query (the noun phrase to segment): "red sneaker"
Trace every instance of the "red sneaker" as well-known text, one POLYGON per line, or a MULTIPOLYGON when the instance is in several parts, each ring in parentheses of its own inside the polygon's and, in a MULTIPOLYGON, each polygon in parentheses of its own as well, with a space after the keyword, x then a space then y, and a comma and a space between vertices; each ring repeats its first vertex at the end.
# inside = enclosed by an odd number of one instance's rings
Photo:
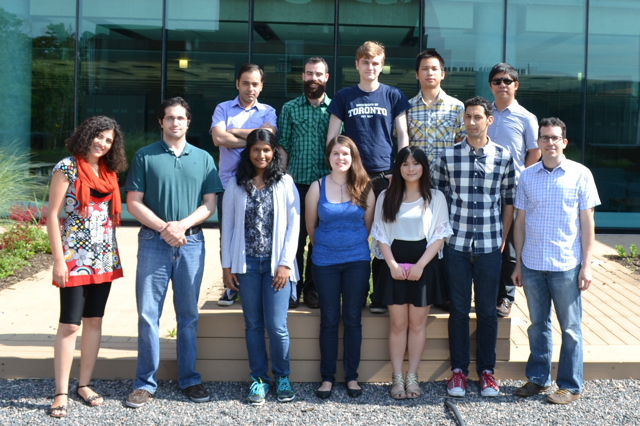
POLYGON ((486 369, 480 376, 479 380, 479 384, 482 396, 487 397, 495 397, 499 395, 499 388, 495 381, 495 380, 491 372, 486 369))
POLYGON ((453 375, 448 379, 447 386, 447 391, 450 396, 464 397, 466 392, 466 379, 464 375, 460 369, 453 369, 453 375))

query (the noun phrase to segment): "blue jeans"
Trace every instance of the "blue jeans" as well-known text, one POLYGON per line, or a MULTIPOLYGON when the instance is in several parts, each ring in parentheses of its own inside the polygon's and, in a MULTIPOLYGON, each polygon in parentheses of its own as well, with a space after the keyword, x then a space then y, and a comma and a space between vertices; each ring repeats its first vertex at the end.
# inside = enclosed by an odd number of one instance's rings
POLYGON ((341 313, 341 295, 342 297, 342 316, 344 328, 344 352, 343 359, 345 374, 345 382, 357 380, 360 357, 362 334, 361 318, 362 314, 362 303, 369 287, 370 265, 369 261, 358 261, 326 266, 312 265, 313 278, 316 284, 316 290, 319 297, 321 318, 319 339, 321 354, 321 364, 320 368, 322 381, 335 382, 335 378, 338 349, 338 330, 341 313))
POLYGON ((474 254, 470 252, 459 252, 444 244, 444 263, 446 278, 450 300, 450 314, 448 324, 451 369, 460 368, 466 377, 469 373, 470 353, 469 316, 471 306, 472 280, 475 297, 475 308, 477 320, 477 337, 476 370, 479 375, 485 370, 494 371, 496 359, 497 323, 496 301, 501 267, 501 253, 499 249, 487 254, 474 254))
POLYGON ((136 376, 132 389, 144 389, 153 394, 157 387, 156 374, 159 364, 159 321, 169 281, 172 281, 173 295, 177 324, 177 342, 178 384, 182 389, 201 383, 201 375, 195 370, 196 352, 196 335, 198 320, 198 309, 197 305, 203 273, 205 251, 202 231, 194 235, 188 236, 186 245, 175 248, 170 246, 161 238, 158 232, 143 227, 138 234, 138 258, 136 278, 136 296, 138 315, 138 352, 136 376))
POLYGON ((528 333, 531 352, 525 371, 527 378, 531 381, 541 386, 549 386, 551 382, 552 346, 551 311, 552 300, 562 332, 562 341, 556 381, 559 388, 568 390, 575 394, 580 393, 583 379, 583 357, 581 323, 582 316, 581 293, 578 287, 578 277, 581 265, 569 271, 555 272, 533 270, 522 265, 522 281, 527 300, 531 324, 528 328, 528 333))
POLYGON ((287 312, 291 290, 291 285, 290 281, 277 292, 271 286, 273 279, 271 271, 271 257, 262 258, 246 256, 246 273, 237 275, 239 282, 239 290, 245 323, 245 337, 251 374, 256 379, 261 378, 264 383, 271 383, 268 374, 268 359, 264 332, 266 328, 269 339, 269 348, 272 371, 275 378, 289 375, 290 371, 289 358, 289 337, 287 325, 287 312))

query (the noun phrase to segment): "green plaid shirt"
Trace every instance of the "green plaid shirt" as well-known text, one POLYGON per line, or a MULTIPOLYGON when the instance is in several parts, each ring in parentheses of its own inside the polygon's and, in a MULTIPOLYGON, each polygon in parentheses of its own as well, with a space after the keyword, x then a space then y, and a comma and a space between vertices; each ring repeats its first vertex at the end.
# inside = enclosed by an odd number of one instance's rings
POLYGON ((462 102, 448 95, 441 89, 430 109, 425 103, 421 92, 409 101, 412 107, 407 113, 408 125, 408 132, 410 140, 410 145, 420 146, 427 154, 430 164, 438 157, 441 151, 455 143, 455 137, 466 137, 466 131, 463 119, 465 109, 462 102))
POLYGON ((329 121, 331 114, 326 111, 331 99, 325 94, 323 101, 316 107, 312 106, 304 95, 285 103, 278 118, 278 141, 289 156, 288 172, 293 178, 295 183, 309 185, 314 181, 329 173, 324 154, 329 121))

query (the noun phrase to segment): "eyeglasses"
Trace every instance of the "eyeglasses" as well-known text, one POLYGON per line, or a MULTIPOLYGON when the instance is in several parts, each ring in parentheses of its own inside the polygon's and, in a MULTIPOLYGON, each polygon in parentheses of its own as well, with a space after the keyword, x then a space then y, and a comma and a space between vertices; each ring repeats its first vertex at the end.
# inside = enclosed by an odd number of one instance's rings
POLYGON ((492 84, 496 86, 498 86, 502 83, 503 83, 507 86, 511 85, 515 80, 514 80, 507 78, 497 78, 492 80, 492 84))
POLYGON ((544 142, 550 142, 556 143, 563 140, 563 137, 561 136, 553 136, 543 135, 545 136, 540 136, 539 139, 544 142))

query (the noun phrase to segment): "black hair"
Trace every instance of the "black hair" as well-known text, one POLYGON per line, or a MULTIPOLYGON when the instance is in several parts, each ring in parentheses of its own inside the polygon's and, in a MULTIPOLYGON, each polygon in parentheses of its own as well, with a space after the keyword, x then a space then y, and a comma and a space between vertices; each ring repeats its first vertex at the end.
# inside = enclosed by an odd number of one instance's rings
POLYGON ((256 71, 259 72, 260 76, 260 81, 263 82, 264 78, 264 73, 263 71, 258 65, 250 63, 245 63, 247 64, 242 65, 238 71, 236 81, 239 81, 243 73, 247 72, 251 73, 256 71))
POLYGON ((540 132, 543 126, 544 127, 559 127, 562 129, 562 133, 563 139, 566 139, 566 125, 563 121, 558 118, 554 117, 550 117, 548 118, 544 118, 540 120, 539 127, 539 133, 538 137, 540 137, 540 132))
POLYGON ((427 49, 418 54, 416 58, 416 72, 419 72, 420 67, 423 59, 435 58, 439 61, 440 65, 442 71, 444 71, 445 62, 441 55, 436 52, 435 50, 431 49, 427 49))
POLYGON ((113 142, 110 149, 102 158, 106 167, 111 170, 117 172, 121 172, 127 169, 127 161, 124 148, 124 139, 120 127, 114 119, 104 116, 95 116, 89 118, 82 122, 66 140, 65 145, 67 149, 72 155, 86 158, 95 137, 105 130, 113 130, 114 135, 113 142))
POLYGON ((504 73, 508 75, 513 81, 518 81, 518 73, 510 64, 506 63, 498 63, 491 69, 488 80, 490 84, 494 77, 494 76, 500 73, 504 73))
POLYGON ((305 70, 307 64, 316 64, 320 63, 324 64, 325 68, 325 73, 328 73, 329 71, 328 65, 325 59, 321 57, 315 56, 307 59, 305 63, 304 62, 303 71, 305 70))
POLYGON ((247 193, 251 194, 253 187, 253 179, 255 175, 255 169, 250 159, 250 152, 253 145, 258 142, 263 142, 269 144, 273 152, 273 156, 271 161, 267 166, 262 178, 265 184, 270 186, 279 181, 285 174, 280 153, 277 147, 276 135, 267 130, 259 128, 254 130, 247 136, 245 149, 241 152, 236 174, 236 179, 238 186, 244 186, 247 193))
POLYGON ((409 156, 413 157, 418 163, 422 165, 422 174, 419 181, 420 192, 425 202, 425 207, 430 203, 432 186, 431 182, 428 157, 422 149, 416 146, 408 146, 401 149, 398 153, 393 167, 391 183, 385 194, 382 207, 383 221, 390 223, 395 221, 403 200, 405 189, 405 182, 401 173, 401 166, 406 161, 409 156))
POLYGON ((165 113, 166 108, 178 105, 184 107, 186 115, 187 120, 191 121, 191 113, 190 108, 187 102, 183 98, 178 96, 179 97, 175 97, 168 99, 164 100, 161 104, 158 111, 158 117, 161 121, 165 118, 165 113))
POLYGON ((486 99, 480 96, 475 97, 470 99, 464 102, 465 110, 470 106, 480 106, 484 107, 485 115, 487 118, 493 115, 493 104, 486 99))

